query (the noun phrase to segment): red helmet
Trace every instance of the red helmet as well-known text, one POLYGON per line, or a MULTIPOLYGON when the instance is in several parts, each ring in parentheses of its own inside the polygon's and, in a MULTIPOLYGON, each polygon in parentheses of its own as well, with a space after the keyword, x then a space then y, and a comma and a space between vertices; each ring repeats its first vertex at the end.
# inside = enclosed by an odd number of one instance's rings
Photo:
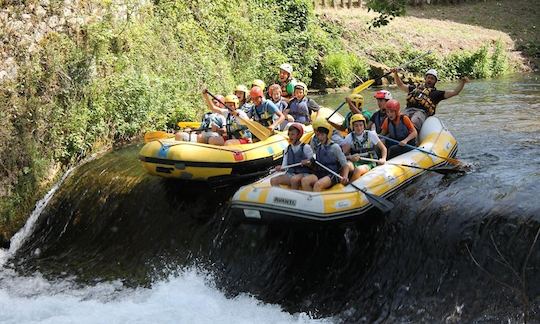
POLYGON ((400 105, 399 101, 395 100, 396 99, 392 99, 386 102, 386 109, 388 110, 392 110, 396 112, 398 115, 400 112, 400 105))
POLYGON ((253 98, 259 97, 263 97, 263 91, 260 87, 256 86, 253 86, 250 92, 250 97, 253 98))
POLYGON ((374 96, 377 99, 384 99, 388 100, 393 99, 391 93, 389 91, 385 90, 380 90, 376 92, 374 96))
POLYGON ((302 137, 304 130, 303 125, 299 123, 294 122, 289 125, 289 130, 292 127, 297 129, 299 134, 299 137, 302 137))

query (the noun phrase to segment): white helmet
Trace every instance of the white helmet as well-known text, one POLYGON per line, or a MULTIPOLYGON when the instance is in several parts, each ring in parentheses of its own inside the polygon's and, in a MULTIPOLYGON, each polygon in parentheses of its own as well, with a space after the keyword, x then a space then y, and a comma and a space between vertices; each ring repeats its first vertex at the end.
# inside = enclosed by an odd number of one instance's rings
POLYGON ((285 71, 290 74, 292 74, 293 70, 293 68, 290 64, 286 63, 284 63, 280 65, 280 69, 285 71))
POLYGON ((438 81, 438 74, 436 70, 434 69, 430 69, 424 74, 427 75, 433 75, 438 81))

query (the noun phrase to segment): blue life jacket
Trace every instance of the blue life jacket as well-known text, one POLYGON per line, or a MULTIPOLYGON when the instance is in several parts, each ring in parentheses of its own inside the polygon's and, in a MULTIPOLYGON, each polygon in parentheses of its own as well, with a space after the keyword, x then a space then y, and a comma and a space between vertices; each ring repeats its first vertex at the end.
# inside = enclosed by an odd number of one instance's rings
POLYGON ((293 117, 295 121, 304 124, 309 124, 310 122, 309 110, 308 105, 308 100, 305 96, 302 100, 299 100, 295 98, 290 101, 289 104, 289 114, 293 117))
MULTIPOLYGON (((392 121, 388 120, 388 137, 389 137, 395 140, 400 141, 404 140, 409 134, 409 131, 403 121, 403 115, 400 115, 400 123, 396 126, 392 121)), ((412 139, 408 144, 412 145, 416 145, 416 140, 412 139)), ((391 142, 392 143, 388 143, 388 147, 392 146, 397 145, 397 143, 391 142)))
MULTIPOLYGON (((317 161, 333 171, 339 174, 340 166, 338 159, 333 154, 330 147, 336 143, 330 142, 325 145, 322 144, 317 147, 316 156, 317 161)), ((325 174, 332 176, 327 170, 321 168, 320 173, 325 174)))
MULTIPOLYGON (((306 153, 305 155, 304 149, 305 143, 300 144, 300 151, 295 154, 293 150, 291 145, 289 145, 286 152, 287 156, 287 161, 288 165, 299 163, 303 160, 307 159, 306 153)), ((298 167, 289 168, 287 172, 295 174, 300 173, 309 173, 310 171, 309 167, 303 166, 296 166, 298 167)))

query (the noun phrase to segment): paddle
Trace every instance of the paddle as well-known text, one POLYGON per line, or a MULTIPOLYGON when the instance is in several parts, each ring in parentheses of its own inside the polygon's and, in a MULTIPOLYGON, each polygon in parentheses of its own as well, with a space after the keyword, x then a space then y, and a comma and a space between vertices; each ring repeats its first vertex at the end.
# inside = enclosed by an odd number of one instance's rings
MULTIPOLYGON (((300 162, 292 164, 282 167, 281 167, 280 171, 284 171, 290 168, 297 167, 297 166, 301 166, 303 164, 300 162)), ((270 172, 274 172, 277 171, 276 168, 272 168, 270 171, 270 172)))
POLYGON ((200 127, 201 122, 178 122, 177 125, 181 128, 196 128, 200 127))
MULTIPOLYGON (((396 163, 388 162, 385 163, 388 164, 398 166, 408 167, 427 171, 432 171, 445 175, 455 173, 463 173, 463 171, 458 169, 454 167, 446 166, 431 168, 425 168, 413 165, 396 163)), ((369 158, 360 157, 360 160, 374 162, 378 162, 378 160, 369 158)))
MULTIPOLYGON (((376 81, 374 80, 369 80, 365 82, 353 89, 352 94, 356 94, 366 89, 376 81)), ((328 120, 337 112, 346 104, 346 101, 344 101, 326 118, 328 120)))
MULTIPOLYGON (((419 147, 413 146, 408 144, 404 144, 404 146, 409 148, 418 150, 422 152, 442 159, 445 160, 451 164, 455 165, 456 166, 460 166, 464 164, 460 161, 456 159, 449 157, 444 157, 428 151, 423 149, 419 147)), ((398 144, 401 142, 399 141, 380 134, 378 134, 379 137, 390 141, 398 144)))
MULTIPOLYGON (((257 122, 250 119, 243 118, 238 115, 241 124, 247 126, 251 133, 256 136, 259 140, 263 141, 270 137, 273 133, 272 131, 257 122)), ((230 108, 225 105, 222 101, 207 90, 206 92, 213 98, 223 105, 230 111, 232 111, 230 108)))
MULTIPOLYGON (((353 89, 352 94, 356 94, 361 92, 369 87, 378 80, 379 80, 391 74, 392 73, 391 71, 386 73, 385 74, 374 79, 371 79, 365 82, 353 89)), ((431 51, 430 50, 404 63, 400 66, 399 65, 398 69, 402 69, 404 68, 415 61, 431 53, 431 51)), ((339 110, 344 106, 346 102, 342 102, 327 119, 328 120, 333 114, 339 110)))
MULTIPOLYGON (((368 200, 372 205, 380 210, 385 213, 391 210, 394 206, 394 204, 384 198, 368 192, 365 190, 357 186, 350 182, 349 184, 364 194, 368 200)), ((332 174, 340 179, 344 178, 315 159, 315 163, 332 174)))

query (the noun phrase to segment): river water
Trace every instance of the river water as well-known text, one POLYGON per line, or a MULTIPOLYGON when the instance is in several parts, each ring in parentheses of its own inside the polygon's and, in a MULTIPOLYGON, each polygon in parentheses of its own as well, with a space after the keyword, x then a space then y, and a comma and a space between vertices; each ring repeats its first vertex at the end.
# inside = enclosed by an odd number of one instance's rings
MULTIPOLYGON (((389 322, 474 322, 478 323, 540 321, 540 164, 540 75, 529 75, 502 79, 470 82, 460 96, 441 102, 437 114, 459 141, 458 158, 474 166, 467 175, 444 177, 438 174, 427 174, 391 198, 397 207, 387 215, 376 215, 360 222, 333 227, 295 227, 237 224, 229 221, 226 204, 236 188, 211 189, 203 185, 188 185, 146 175, 137 161, 138 144, 113 152, 84 164, 69 173, 37 206, 23 230, 11 240, 10 250, 0 250, 0 323, 148 323, 228 323, 389 322)), ((336 107, 344 95, 327 95, 315 99, 326 106, 336 107)), ((371 92, 364 92, 368 108, 376 108, 371 92)), ((405 94, 392 91, 403 104, 405 94)), ((456 84, 440 84, 441 89, 451 89, 456 84)))

